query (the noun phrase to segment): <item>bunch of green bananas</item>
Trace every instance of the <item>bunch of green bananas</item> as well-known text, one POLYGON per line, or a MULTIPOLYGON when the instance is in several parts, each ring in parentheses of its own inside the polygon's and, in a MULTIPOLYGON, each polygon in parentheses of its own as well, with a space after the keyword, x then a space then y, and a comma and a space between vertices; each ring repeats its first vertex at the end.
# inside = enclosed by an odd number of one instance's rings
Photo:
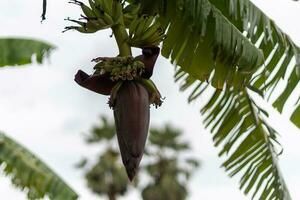
POLYGON ((115 57, 111 58, 105 57, 100 57, 96 59, 92 60, 98 62, 94 67, 95 73, 93 74, 102 74, 109 73, 110 75, 111 80, 115 81, 120 80, 132 80, 138 76, 141 76, 145 69, 145 65, 140 61, 135 59, 131 56, 128 56, 124 57, 115 57))
POLYGON ((156 46, 165 38, 164 31, 156 16, 152 16, 144 15, 142 16, 137 18, 132 21, 129 27, 129 41, 128 41, 131 46, 141 48, 141 47, 150 46, 156 46))
POLYGON ((124 6, 123 12, 123 16, 124 24, 126 28, 130 28, 129 27, 132 22, 133 21, 140 16, 139 15, 139 14, 141 6, 140 4, 135 4, 131 3, 133 4, 128 4, 125 8, 124 6))
POLYGON ((80 26, 69 26, 65 28, 65 31, 72 29, 76 30, 83 33, 93 33, 99 30, 110 28, 116 24, 120 23, 120 22, 123 18, 123 7, 120 1, 118 0, 89 0, 89 6, 79 1, 75 0, 72 0, 69 2, 80 6, 82 10, 84 15, 81 15, 83 20, 84 21, 73 20, 68 18, 67 20, 77 23, 80 26))

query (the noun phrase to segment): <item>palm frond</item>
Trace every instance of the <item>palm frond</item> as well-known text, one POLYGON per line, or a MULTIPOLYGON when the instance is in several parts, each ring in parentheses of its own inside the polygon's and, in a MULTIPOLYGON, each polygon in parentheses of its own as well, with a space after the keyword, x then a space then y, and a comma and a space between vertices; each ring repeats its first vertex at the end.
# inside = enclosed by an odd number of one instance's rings
POLYGON ((22 65, 31 63, 33 60, 33 56, 35 56, 35 58, 38 63, 42 63, 42 62, 50 53, 54 48, 53 46, 44 42, 35 40, 28 39, 14 38, 1 38, 0 41, 0 67, 7 66, 22 65))
POLYGON ((3 167, 5 174, 9 175, 13 184, 19 188, 27 190, 27 195, 29 199, 39 199, 47 196, 51 199, 56 199, 73 200, 78 198, 78 195, 57 175, 38 158, 25 148, 0 132, 0 165, 3 167))

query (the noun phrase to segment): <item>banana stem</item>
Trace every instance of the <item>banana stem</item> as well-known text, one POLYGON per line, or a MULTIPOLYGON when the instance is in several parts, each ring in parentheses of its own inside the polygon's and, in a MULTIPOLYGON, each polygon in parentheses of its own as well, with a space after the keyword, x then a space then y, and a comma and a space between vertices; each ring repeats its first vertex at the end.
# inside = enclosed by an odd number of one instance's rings
POLYGON ((119 51, 119 56, 130 56, 132 55, 131 48, 127 42, 128 38, 128 33, 126 31, 124 24, 120 23, 112 27, 112 30, 115 38, 118 45, 119 51))

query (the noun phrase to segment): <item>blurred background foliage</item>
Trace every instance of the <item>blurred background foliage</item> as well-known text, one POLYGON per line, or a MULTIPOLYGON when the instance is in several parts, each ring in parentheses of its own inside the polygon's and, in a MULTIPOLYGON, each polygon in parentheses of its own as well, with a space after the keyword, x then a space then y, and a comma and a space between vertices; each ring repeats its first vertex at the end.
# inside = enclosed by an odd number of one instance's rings
POLYGON ((183 140, 181 131, 168 124, 161 128, 151 128, 148 140, 146 146, 145 154, 137 177, 130 183, 127 177, 126 172, 122 165, 116 138, 114 123, 109 121, 107 117, 102 116, 98 125, 92 127, 91 131, 87 134, 85 139, 88 144, 98 143, 104 148, 98 156, 98 160, 94 163, 86 158, 82 159, 75 167, 83 168, 88 187, 95 193, 102 196, 106 196, 109 200, 113 200, 125 194, 132 188, 138 191, 144 200, 166 200, 164 199, 181 200, 185 199, 188 195, 188 182, 192 174, 200 165, 199 161, 192 157, 186 155, 191 149, 189 143, 183 140))
MULTIPOLYGON (((51 199, 61 199, 70 200, 77 199, 78 195, 64 182, 60 176, 59 176, 39 158, 31 152, 31 151, 0 131, 0 169, 3 169, 5 175, 7 175, 11 180, 12 184, 27 193, 27 199, 39 199, 47 196, 51 199)), ((41 63, 46 59, 55 47, 52 45, 42 41, 38 40, 23 38, 0 38, 0 67, 15 66, 19 66, 36 62, 41 63)))
POLYGON ((0 67, 9 66, 23 65, 32 63, 33 62, 41 63, 45 60, 44 59, 48 57, 52 50, 56 49, 53 45, 39 40, 23 38, 0 38, 0 67))

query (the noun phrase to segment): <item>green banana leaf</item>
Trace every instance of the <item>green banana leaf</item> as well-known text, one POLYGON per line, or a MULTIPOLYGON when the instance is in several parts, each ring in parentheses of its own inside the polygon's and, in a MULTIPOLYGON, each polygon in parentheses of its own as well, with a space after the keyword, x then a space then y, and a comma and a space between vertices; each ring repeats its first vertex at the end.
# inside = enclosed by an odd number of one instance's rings
POLYGON ((211 131, 214 144, 217 147, 221 147, 219 154, 220 157, 225 157, 226 159, 222 165, 229 174, 229 176, 240 176, 240 188, 247 194, 251 194, 253 199, 263 199, 290 200, 291 198, 287 187, 279 168, 278 163, 279 150, 280 145, 278 141, 278 134, 266 120, 268 113, 262 108, 258 106, 249 94, 250 90, 246 88, 238 90, 232 89, 222 90, 212 89, 208 83, 204 83, 188 77, 180 78, 180 73, 177 73, 177 81, 182 80, 181 86, 181 90, 185 91, 191 87, 193 88, 189 97, 189 102, 195 101, 197 97, 202 95, 210 98, 200 111, 204 116, 204 126, 211 131))
MULTIPOLYGON (((4 170, 5 174, 9 176, 13 184, 22 190, 26 191, 28 199, 39 199, 47 196, 51 199, 62 200, 68 200, 77 199, 78 195, 56 174, 37 157, 28 150, 4 134, 0 132, 0 165, 4 170)), ((38 63, 41 63, 49 54, 54 48, 52 45, 37 40, 10 38, 0 38, 0 67, 8 66, 21 65, 32 63, 32 57, 35 56, 38 63)))
POLYGON ((70 200, 77 199, 78 195, 56 174, 40 160, 37 156, 33 155, 30 151, 16 142, 12 139, 8 137, 3 133, 0 132, 0 164, 4 170, 5 174, 9 176, 13 184, 27 192, 28 199, 39 199, 47 196, 51 199, 60 200, 70 200))
MULTIPOLYGON (((300 63, 300 51, 298 46, 291 40, 289 36, 282 32, 277 25, 249 0, 232 0, 228 1, 210 0, 183 0, 167 1, 169 0, 157 1, 137 0, 133 2, 142 4, 142 12, 150 14, 159 13, 161 20, 168 29, 167 36, 163 44, 162 55, 167 58, 170 58, 172 63, 180 67, 181 70, 201 81, 208 81, 216 88, 223 89, 226 84, 236 88, 243 86, 249 86, 257 92, 271 94, 281 80, 285 79, 289 80, 289 88, 282 93, 274 103, 273 106, 281 112, 285 104, 297 85, 299 76, 296 72, 299 71, 300 63), (291 74, 286 73, 289 66, 293 69, 291 74), (273 76, 268 76, 273 72, 273 76)), ((300 115, 299 108, 293 115, 300 115)), ((296 125, 300 126, 299 122, 294 121, 296 125)))
MULTIPOLYGON (((161 21, 167 29, 166 38, 162 44, 162 55, 170 60, 176 67, 175 81, 181 82, 180 89, 192 91, 188 98, 189 102, 196 100, 202 96, 209 99, 201 112, 205 117, 204 124, 211 131, 215 145, 221 147, 219 157, 226 157, 226 161, 222 165, 230 176, 240 176, 240 188, 254 199, 267 200, 265 199, 286 200, 291 199, 290 195, 278 165, 277 160, 279 155, 280 145, 277 138, 278 134, 266 120, 268 113, 251 98, 250 90, 257 93, 267 100, 283 79, 288 80, 287 87, 273 103, 273 107, 281 111, 296 87, 299 79, 300 54, 299 48, 277 25, 249 0, 232 0, 228 1, 210 0, 135 0, 128 3, 141 3, 141 13, 152 14, 158 13, 161 21), (287 73, 289 68, 292 73, 287 73)), ((300 127, 300 111, 299 106, 292 116, 292 121, 300 127)))
POLYGON ((0 38, 0 67, 8 66, 23 65, 27 64, 32 63, 34 55, 35 57, 36 62, 41 63, 42 63, 43 59, 47 57, 54 48, 55 47, 47 43, 41 41, 29 39, 15 38, 0 38))

